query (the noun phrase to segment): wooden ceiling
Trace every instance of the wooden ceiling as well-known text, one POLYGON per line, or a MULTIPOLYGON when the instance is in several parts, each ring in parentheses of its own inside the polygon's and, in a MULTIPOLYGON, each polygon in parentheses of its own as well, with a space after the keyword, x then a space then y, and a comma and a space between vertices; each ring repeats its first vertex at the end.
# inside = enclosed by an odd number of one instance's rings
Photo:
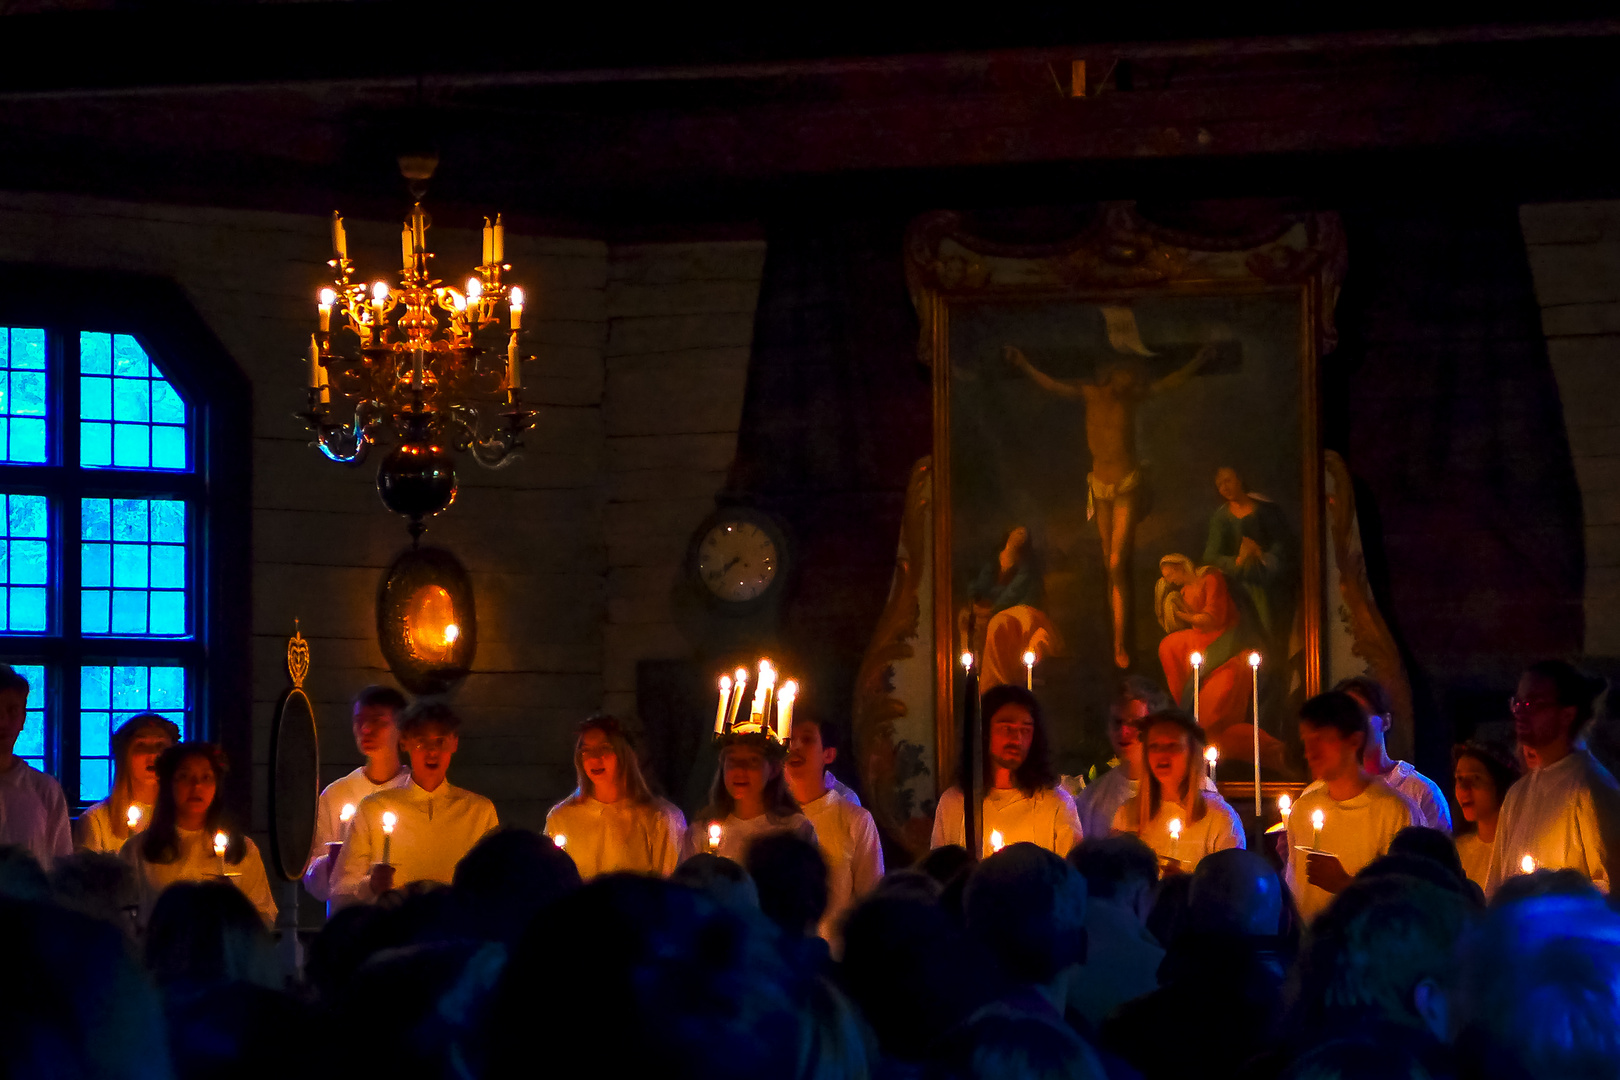
POLYGON ((1250 15, 1078 14, 1075 6, 970 23, 911 24, 829 7, 743 19, 714 12, 637 14, 616 5, 574 6, 570 16, 483 4, 457 9, 414 2, 274 4, 55 12, 0 17, 0 189, 67 191, 136 199, 325 212, 334 205, 393 218, 404 193, 393 163, 397 153, 430 145, 443 157, 431 194, 441 212, 496 205, 551 226, 603 232, 681 221, 736 222, 829 209, 1127 197, 1289 196, 1323 202, 1428 186, 1500 187, 1526 198, 1614 194, 1609 158, 1620 111, 1620 18, 1592 18, 1579 6, 1542 5, 1535 22, 1474 8, 1471 22, 1350 23, 1343 14, 1250 15), (1086 97, 1069 94, 1073 60, 1086 61, 1086 97))

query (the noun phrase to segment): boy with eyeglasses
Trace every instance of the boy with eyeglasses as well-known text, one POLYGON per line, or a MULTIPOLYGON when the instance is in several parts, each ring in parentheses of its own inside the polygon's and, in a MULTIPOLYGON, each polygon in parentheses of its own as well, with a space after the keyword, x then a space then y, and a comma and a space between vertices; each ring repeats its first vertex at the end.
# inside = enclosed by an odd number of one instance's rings
POLYGON ((1562 661, 1544 661, 1532 665, 1522 674, 1512 706, 1516 738, 1529 771, 1509 788, 1501 807, 1485 884, 1489 896, 1511 875, 1543 869, 1575 869, 1606 894, 1611 890, 1611 854, 1620 843, 1620 783, 1580 742, 1579 732, 1592 714, 1592 701, 1601 685, 1562 661))
POLYGON ((450 884, 457 864, 478 841, 499 825, 491 800, 447 783, 446 775, 458 743, 459 717, 445 704, 419 703, 398 717, 400 747, 410 757, 410 783, 366 797, 358 808, 333 875, 332 901, 338 906, 371 901, 391 890, 420 880, 450 884), (387 820, 394 822, 391 835, 384 832, 387 820))

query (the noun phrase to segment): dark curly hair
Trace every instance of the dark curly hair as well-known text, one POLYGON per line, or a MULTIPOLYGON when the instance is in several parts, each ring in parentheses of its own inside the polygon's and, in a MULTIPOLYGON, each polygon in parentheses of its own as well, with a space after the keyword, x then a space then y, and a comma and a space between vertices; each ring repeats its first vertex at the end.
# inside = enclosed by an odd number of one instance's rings
MULTIPOLYGON (((984 787, 988 790, 993 780, 993 768, 989 754, 991 722, 1001 709, 1010 705, 1021 707, 1029 713, 1033 722, 1033 736, 1028 755, 1013 775, 1016 786, 1027 795, 1056 786, 1059 776, 1051 758, 1050 740, 1039 701, 1033 693, 1016 684, 1005 684, 993 687, 982 696, 980 704, 982 720, 978 755, 984 787)), ((971 778, 963 771, 964 755, 959 758, 957 783, 965 795, 972 790, 971 778)))

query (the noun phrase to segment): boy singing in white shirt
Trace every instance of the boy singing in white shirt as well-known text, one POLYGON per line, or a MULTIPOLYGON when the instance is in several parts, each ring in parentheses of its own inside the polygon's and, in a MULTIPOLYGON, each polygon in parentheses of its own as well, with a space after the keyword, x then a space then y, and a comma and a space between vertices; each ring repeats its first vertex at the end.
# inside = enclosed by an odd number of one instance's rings
POLYGON ((831 783, 827 768, 837 757, 836 728, 804 717, 794 719, 784 771, 788 788, 815 830, 819 846, 828 865, 828 905, 819 927, 820 936, 831 944, 837 943, 839 925, 850 908, 874 887, 885 872, 878 832, 871 814, 856 803, 852 805, 831 783))
POLYGON ((26 678, 6 664, 0 664, 0 843, 26 848, 48 871, 53 859, 72 854, 72 840, 65 797, 58 782, 15 755, 14 748, 26 723, 27 703, 31 688, 26 678))

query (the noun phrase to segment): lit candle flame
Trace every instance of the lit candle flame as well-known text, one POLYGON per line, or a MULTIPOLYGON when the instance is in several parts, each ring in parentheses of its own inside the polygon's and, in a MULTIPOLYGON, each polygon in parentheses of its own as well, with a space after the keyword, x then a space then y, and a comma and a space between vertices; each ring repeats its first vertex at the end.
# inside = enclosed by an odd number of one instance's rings
POLYGON ((356 806, 353 804, 344 804, 340 812, 340 822, 347 823, 352 820, 356 812, 356 806))
POLYGON ((1195 668, 1200 668, 1203 662, 1203 654, 1200 652, 1193 652, 1189 658, 1191 665, 1195 668))
POLYGON ((965 671, 971 671, 974 661, 973 653, 965 651, 961 655, 960 661, 965 671))
POLYGON ((397 814, 392 811, 385 811, 381 818, 382 828, 385 835, 391 835, 393 832, 397 823, 397 814))
POLYGON ((386 283, 377 280, 372 287, 372 295, 374 303, 381 304, 387 300, 389 295, 389 289, 386 283))
POLYGON ((133 829, 137 827, 142 817, 142 813, 139 807, 131 804, 128 808, 126 817, 128 828, 133 829))
POLYGON ((1206 762, 1213 766, 1217 763, 1220 755, 1217 747, 1212 745, 1207 747, 1204 755, 1206 762))
POLYGON ((217 832, 214 838, 214 851, 217 856, 223 858, 228 845, 228 836, 223 832, 217 832))
POLYGON ((998 852, 1004 847, 1004 838, 1002 833, 998 830, 992 830, 990 834, 989 841, 992 852, 998 852))
POLYGON ((1537 868, 1536 862, 1530 854, 1525 854, 1521 861, 1521 871, 1526 874, 1531 874, 1535 872, 1537 868))
POLYGON ((1282 794, 1278 800, 1278 806, 1281 817, 1285 819, 1289 816, 1292 804, 1292 799, 1288 794, 1282 794))
POLYGON ((480 279, 476 277, 470 277, 467 283, 466 295, 467 300, 471 302, 480 299, 482 291, 482 283, 480 279))
POLYGON ((713 822, 709 825, 708 832, 708 843, 711 851, 715 851, 720 844, 722 835, 722 826, 717 822, 713 822))
POLYGON ((567 843, 567 837, 563 834, 558 834, 553 837, 554 845, 559 849, 566 849, 567 843))
POLYGON ((329 308, 335 303, 336 297, 335 291, 330 288, 321 288, 319 295, 319 305, 323 307, 329 308))
POLYGON ((446 645, 454 644, 459 639, 460 633, 459 624, 451 623, 444 628, 443 636, 446 645))
POLYGON ((1311 819, 1312 825, 1314 829, 1319 831, 1323 826, 1325 821, 1325 814, 1323 810, 1318 809, 1312 812, 1311 819))
POLYGON ((1248 663, 1253 668, 1257 668, 1261 663, 1261 655, 1256 651, 1251 651, 1248 655, 1248 663))
POLYGON ((1178 841, 1182 830, 1182 822, 1180 818, 1172 818, 1168 825, 1168 831, 1173 841, 1178 841))
POLYGON ((525 296, 521 287, 513 287, 509 294, 510 304, 513 309, 521 310, 525 302, 525 296))
POLYGON ((1026 651, 1023 655, 1023 662, 1026 667, 1033 667, 1037 659, 1036 655, 1031 651, 1026 651))

